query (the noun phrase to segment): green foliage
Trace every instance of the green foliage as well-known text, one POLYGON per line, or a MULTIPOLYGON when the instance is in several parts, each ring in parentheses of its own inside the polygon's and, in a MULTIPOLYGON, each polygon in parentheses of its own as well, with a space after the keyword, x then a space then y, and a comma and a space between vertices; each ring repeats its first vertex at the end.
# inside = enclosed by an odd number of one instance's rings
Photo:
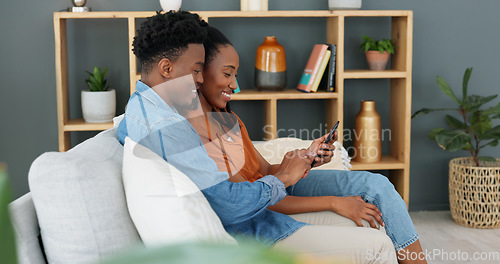
POLYGON ((413 114, 412 118, 422 114, 426 114, 437 111, 442 111, 451 110, 459 114, 459 119, 447 114, 445 120, 450 129, 441 128, 437 128, 430 131, 428 135, 430 139, 436 141, 439 146, 445 150, 452 152, 463 150, 468 151, 474 159, 476 166, 480 166, 479 161, 495 161, 495 158, 489 157, 479 157, 479 150, 487 146, 496 147, 500 140, 500 125, 493 126, 493 119, 500 119, 500 102, 494 106, 482 109, 485 104, 495 99, 497 95, 488 96, 468 95, 468 83, 472 72, 472 68, 467 68, 463 77, 462 98, 460 101, 443 77, 437 76, 437 83, 442 92, 449 96, 458 106, 457 108, 442 108, 436 109, 424 108, 417 111, 413 114))
POLYGON ((188 264, 196 263, 211 264, 231 264, 235 263, 242 264, 290 264, 297 263, 297 258, 292 254, 286 254, 279 251, 252 244, 228 245, 191 243, 189 244, 182 244, 151 248, 141 247, 118 256, 107 261, 101 262, 101 264, 161 264, 165 263, 188 264))
POLYGON ((16 249, 15 245, 14 234, 11 223, 8 211, 8 205, 11 201, 11 195, 8 182, 7 174, 4 166, 0 163, 0 235, 0 250, 1 262, 8 264, 13 264, 17 263, 16 249))
POLYGON ((392 40, 388 39, 384 39, 376 41, 372 38, 365 35, 363 35, 363 41, 360 46, 360 50, 365 52, 371 50, 378 51, 382 53, 384 53, 384 51, 386 51, 391 54, 394 54, 394 49, 393 45, 392 40))
POLYGON ((107 85, 107 81, 105 78, 105 76, 108 70, 107 66, 103 72, 101 68, 94 66, 93 73, 86 71, 89 76, 86 80, 87 85, 90 91, 96 92, 101 91, 106 91, 109 89, 109 85, 107 85))

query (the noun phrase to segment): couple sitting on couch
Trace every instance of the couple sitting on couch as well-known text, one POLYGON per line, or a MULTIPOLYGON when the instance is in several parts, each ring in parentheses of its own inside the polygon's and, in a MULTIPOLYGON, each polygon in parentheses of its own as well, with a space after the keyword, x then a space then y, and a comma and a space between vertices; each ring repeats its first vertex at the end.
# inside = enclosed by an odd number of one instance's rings
POLYGON ((397 253, 400 263, 419 262, 425 263, 424 259, 410 259, 406 257, 422 252, 418 238, 404 202, 386 177, 366 172, 334 171, 330 170, 310 170, 312 161, 316 160, 315 167, 331 161, 334 148, 332 144, 324 144, 327 135, 315 140, 309 148, 288 152, 281 164, 270 165, 253 146, 243 123, 229 108, 228 102, 236 85, 236 76, 239 65, 238 54, 228 40, 216 29, 208 25, 195 14, 183 11, 155 15, 147 19, 141 26, 133 42, 134 52, 142 66, 141 80, 137 82, 136 90, 129 100, 124 118, 118 128, 118 138, 123 145, 127 137, 150 149, 185 174, 200 188, 227 231, 236 238, 251 238, 267 246, 327 256, 346 256, 358 263, 395 263, 397 253), (351 227, 325 225, 335 213, 352 220, 351 227), (307 213, 311 216, 297 221, 290 215, 307 213), (372 228, 362 228, 362 220, 366 220, 372 228), (327 212, 318 216, 314 212, 327 212), (377 230, 383 225, 385 232, 377 230))

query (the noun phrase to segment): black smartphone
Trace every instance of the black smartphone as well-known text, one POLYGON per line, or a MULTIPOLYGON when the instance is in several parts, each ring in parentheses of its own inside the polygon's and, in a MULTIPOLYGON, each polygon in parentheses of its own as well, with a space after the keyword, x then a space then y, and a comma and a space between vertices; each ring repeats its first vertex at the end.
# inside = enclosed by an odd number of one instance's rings
MULTIPOLYGON (((327 138, 324 143, 328 144, 332 139, 334 134, 338 127, 339 123, 339 122, 338 120, 330 132, 327 138)), ((313 160, 313 162, 311 164, 311 168, 315 165, 316 161, 317 160, 313 160)), ((320 157, 320 155, 317 155, 317 157, 320 157)))

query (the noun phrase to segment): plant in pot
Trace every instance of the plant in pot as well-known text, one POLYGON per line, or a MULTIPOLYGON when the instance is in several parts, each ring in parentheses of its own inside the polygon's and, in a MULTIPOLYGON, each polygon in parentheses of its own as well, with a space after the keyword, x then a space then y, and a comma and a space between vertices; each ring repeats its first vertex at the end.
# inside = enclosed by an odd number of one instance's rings
POLYGON ((111 122, 116 112, 116 94, 114 89, 110 90, 105 77, 108 70, 107 66, 103 72, 100 67, 94 67, 93 71, 92 73, 87 71, 88 77, 86 80, 87 86, 89 90, 82 90, 81 97, 82 111, 85 122, 92 123, 102 123, 111 122))
POLYGON ((455 222, 464 226, 479 228, 500 228, 500 160, 492 157, 480 156, 480 150, 486 147, 496 147, 500 139, 500 125, 493 126, 494 121, 500 118, 500 102, 494 106, 483 107, 489 102, 495 99, 497 95, 488 96, 468 95, 468 84, 473 68, 468 68, 465 72, 463 78, 462 99, 458 98, 445 80, 437 75, 437 83, 440 89, 456 103, 458 107, 433 109, 423 108, 414 113, 412 117, 437 111, 454 111, 459 118, 447 114, 445 118, 448 128, 436 128, 430 131, 428 136, 438 144, 442 149, 451 152, 462 150, 466 151, 472 156, 452 159, 449 164, 449 194, 451 215, 455 222))
POLYGON ((386 68, 389 57, 390 54, 394 54, 394 48, 392 42, 392 40, 388 39, 384 39, 376 41, 372 38, 363 34, 363 40, 360 46, 360 50, 364 51, 370 70, 374 70, 378 71, 385 70, 386 68))

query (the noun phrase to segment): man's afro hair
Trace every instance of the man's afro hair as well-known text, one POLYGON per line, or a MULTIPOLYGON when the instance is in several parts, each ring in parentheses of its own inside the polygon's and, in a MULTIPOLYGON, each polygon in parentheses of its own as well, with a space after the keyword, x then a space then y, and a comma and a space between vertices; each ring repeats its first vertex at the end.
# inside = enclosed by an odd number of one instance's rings
POLYGON ((206 26, 209 25, 196 14, 180 10, 182 11, 171 11, 163 14, 159 12, 154 16, 148 18, 143 22, 134 39, 133 44, 133 51, 139 60, 141 64, 143 72, 149 72, 153 64, 164 58, 174 61, 180 56, 190 43, 202 44, 207 37, 206 26))

